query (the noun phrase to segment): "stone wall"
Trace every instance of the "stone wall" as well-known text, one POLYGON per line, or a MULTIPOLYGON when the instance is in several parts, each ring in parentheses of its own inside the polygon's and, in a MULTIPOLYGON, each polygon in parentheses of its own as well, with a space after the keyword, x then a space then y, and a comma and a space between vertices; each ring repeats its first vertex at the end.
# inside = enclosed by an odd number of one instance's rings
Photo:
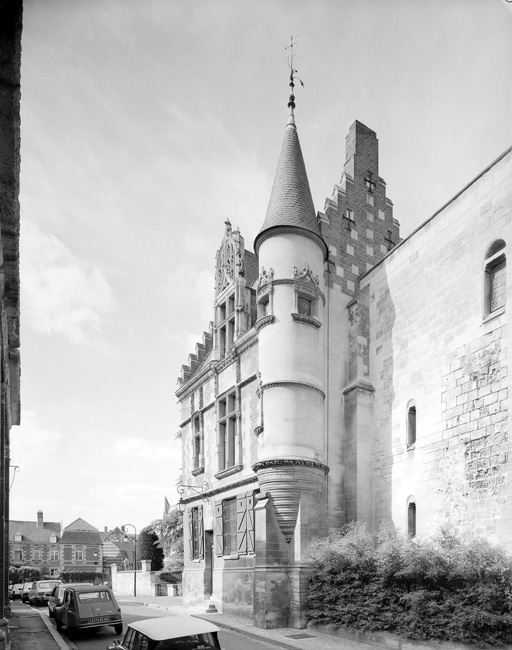
POLYGON ((506 308, 486 316, 484 265, 486 253, 493 242, 505 238, 509 255, 512 227, 512 153, 508 152, 362 279, 370 293, 370 380, 375 389, 374 485, 375 523, 389 518, 402 529, 407 529, 407 505, 412 499, 416 504, 418 535, 428 534, 437 526, 446 523, 487 535, 512 550, 512 512, 503 505, 511 497, 512 477, 509 460, 510 444, 510 381, 508 370, 510 355, 509 311, 512 304, 512 278, 510 260, 507 269, 506 308), (407 446, 407 407, 412 399, 416 405, 416 443, 407 446))

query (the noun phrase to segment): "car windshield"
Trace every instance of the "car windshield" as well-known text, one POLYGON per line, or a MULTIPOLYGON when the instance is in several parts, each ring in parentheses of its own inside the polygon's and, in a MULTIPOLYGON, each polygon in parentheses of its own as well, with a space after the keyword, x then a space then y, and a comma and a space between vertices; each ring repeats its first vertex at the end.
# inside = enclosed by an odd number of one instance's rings
POLYGON ((39 584, 39 589, 52 589, 55 584, 56 583, 48 582, 42 582, 40 583, 39 584))
POLYGON ((95 591, 80 593, 78 594, 78 598, 81 603, 85 603, 103 601, 110 601, 110 596, 108 591, 103 591, 97 590, 99 591, 95 591))
POLYGON ((148 650, 195 650, 199 647, 205 650, 215 650, 220 648, 214 636, 210 633, 203 634, 191 635, 157 642, 154 641, 150 642, 148 650))

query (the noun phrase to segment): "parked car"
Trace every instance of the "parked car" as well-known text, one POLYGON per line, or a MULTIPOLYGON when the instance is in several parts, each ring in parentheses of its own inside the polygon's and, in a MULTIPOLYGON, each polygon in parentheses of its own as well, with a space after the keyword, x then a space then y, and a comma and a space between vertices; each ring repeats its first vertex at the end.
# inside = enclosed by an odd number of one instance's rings
POLYGON ((11 585, 9 593, 10 597, 12 600, 21 599, 22 595, 23 587, 23 583, 19 583, 21 584, 15 584, 11 585))
POLYGON ((62 582, 59 580, 44 580, 42 581, 36 581, 32 583, 32 587, 29 594, 29 603, 36 606, 48 602, 49 596, 53 589, 56 585, 62 582))
POLYGON ((174 615, 169 616, 147 619, 131 623, 128 627, 122 642, 116 639, 112 645, 107 646, 107 650, 138 650, 142 648, 146 650, 190 650, 200 648, 204 650, 219 650, 221 647, 218 640, 218 627, 207 621, 186 615, 174 615))
POLYGON ((34 582, 27 582, 23 584, 21 599, 23 603, 28 603, 29 601, 29 596, 33 583, 34 582))
POLYGON ((64 592, 66 588, 71 587, 78 586, 82 586, 87 585, 91 587, 92 583, 67 583, 69 584, 60 583, 55 586, 50 594, 48 598, 48 614, 50 618, 55 618, 55 610, 56 606, 62 605, 64 592))
POLYGON ((106 625, 113 626, 116 634, 121 634, 123 630, 123 624, 121 612, 111 588, 103 585, 65 585, 62 604, 55 606, 55 617, 57 628, 60 632, 64 627, 69 638, 73 638, 78 630, 99 627, 106 625))

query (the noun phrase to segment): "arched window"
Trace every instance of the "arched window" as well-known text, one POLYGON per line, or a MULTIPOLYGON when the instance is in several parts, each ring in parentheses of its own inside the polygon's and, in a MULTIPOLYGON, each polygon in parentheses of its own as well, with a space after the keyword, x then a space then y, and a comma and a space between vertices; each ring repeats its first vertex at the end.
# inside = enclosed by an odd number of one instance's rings
POLYGON ((407 517, 408 537, 416 537, 416 500, 414 496, 409 496, 407 503, 407 517))
POLYGON ((416 405, 414 400, 410 400, 407 407, 407 447, 410 447, 414 445, 416 441, 416 405))
POLYGON ((494 242, 488 249, 485 257, 484 290, 484 317, 501 312, 505 306, 506 298, 506 245, 504 240, 500 239, 494 242))

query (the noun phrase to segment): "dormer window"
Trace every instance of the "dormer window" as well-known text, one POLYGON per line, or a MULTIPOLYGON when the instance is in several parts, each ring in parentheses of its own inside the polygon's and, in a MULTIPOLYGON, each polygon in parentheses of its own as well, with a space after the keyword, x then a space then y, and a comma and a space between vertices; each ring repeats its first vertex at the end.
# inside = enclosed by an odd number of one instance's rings
POLYGON ((17 542, 21 542, 22 540, 22 534, 19 532, 18 531, 15 535, 15 541, 17 542))
POLYGON ((54 544, 55 543, 57 542, 57 536, 54 534, 53 533, 50 537, 50 543, 54 544))
POLYGON ((303 315, 312 316, 312 300, 304 296, 298 295, 297 300, 297 313, 303 315))

